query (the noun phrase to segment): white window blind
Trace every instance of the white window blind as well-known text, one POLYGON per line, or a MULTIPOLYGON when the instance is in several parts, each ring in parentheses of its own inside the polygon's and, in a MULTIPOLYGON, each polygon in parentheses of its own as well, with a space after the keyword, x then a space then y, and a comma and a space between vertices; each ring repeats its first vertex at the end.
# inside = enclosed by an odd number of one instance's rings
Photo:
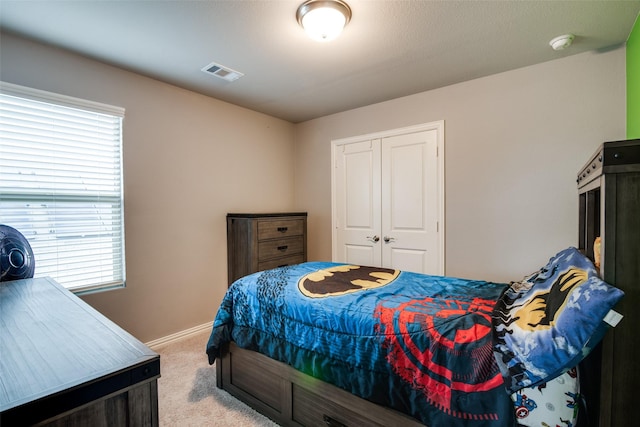
POLYGON ((35 90, 0 82, 0 222, 18 230, 27 238, 34 252, 36 277, 50 276, 67 288, 80 292, 89 292, 105 288, 124 286, 125 277, 123 199, 122 178, 122 124, 124 109, 35 90))

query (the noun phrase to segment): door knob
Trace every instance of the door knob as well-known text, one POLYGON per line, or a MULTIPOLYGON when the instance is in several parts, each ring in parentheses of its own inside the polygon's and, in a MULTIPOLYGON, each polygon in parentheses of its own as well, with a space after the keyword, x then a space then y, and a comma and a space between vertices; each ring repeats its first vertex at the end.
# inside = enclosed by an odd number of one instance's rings
POLYGON ((366 238, 374 242, 375 243, 376 243, 380 240, 379 236, 375 235, 373 236, 367 236, 366 238))
POLYGON ((387 236, 386 235, 383 239, 385 243, 389 243, 395 241, 395 238, 387 236))

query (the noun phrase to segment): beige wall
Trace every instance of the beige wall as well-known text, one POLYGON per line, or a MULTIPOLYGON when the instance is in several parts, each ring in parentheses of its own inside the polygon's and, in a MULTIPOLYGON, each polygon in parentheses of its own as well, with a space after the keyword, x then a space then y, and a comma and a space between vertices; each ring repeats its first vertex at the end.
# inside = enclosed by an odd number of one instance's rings
POLYGON ((127 288, 85 296, 85 300, 141 340, 149 341, 211 321, 226 289, 226 213, 244 211, 283 211, 293 208, 293 124, 283 121, 71 54, 3 34, 0 39, 0 80, 126 108, 124 127, 124 164, 127 288))
POLYGON ((564 247, 576 244, 577 232, 575 174, 601 141, 625 138, 625 49, 583 54, 357 109, 295 125, 74 55, 3 34, 0 40, 0 80, 127 108, 124 132, 125 210, 128 288, 84 297, 93 306, 145 342, 211 321, 226 288, 226 247, 225 218, 226 212, 300 210, 309 211, 309 260, 330 260, 331 254, 330 140, 445 119, 446 187, 446 271, 448 275, 504 281, 520 278, 564 247))
POLYGON ((501 281, 519 279, 545 263, 555 252, 577 243, 577 195, 574 176, 601 142, 625 138, 625 49, 621 48, 607 53, 590 52, 410 96, 306 122, 296 126, 295 200, 297 208, 309 211, 309 257, 315 260, 331 260, 331 205, 330 170, 331 140, 440 120, 445 120, 446 252, 446 275, 501 281))

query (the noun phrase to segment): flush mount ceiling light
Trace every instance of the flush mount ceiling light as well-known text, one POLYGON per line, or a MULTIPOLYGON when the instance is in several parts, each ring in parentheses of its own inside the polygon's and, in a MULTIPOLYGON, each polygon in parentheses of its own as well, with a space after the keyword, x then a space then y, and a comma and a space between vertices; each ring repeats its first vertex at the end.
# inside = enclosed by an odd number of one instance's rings
POLYGON ((550 46, 555 50, 562 50, 568 47, 572 44, 573 41, 575 36, 572 34, 567 34, 556 37, 549 42, 550 46))
POLYGON ((298 7, 296 15, 298 23, 302 26, 311 38, 318 41, 329 41, 336 38, 340 34, 344 27, 351 20, 351 9, 346 3, 340 0, 309 0, 298 7))

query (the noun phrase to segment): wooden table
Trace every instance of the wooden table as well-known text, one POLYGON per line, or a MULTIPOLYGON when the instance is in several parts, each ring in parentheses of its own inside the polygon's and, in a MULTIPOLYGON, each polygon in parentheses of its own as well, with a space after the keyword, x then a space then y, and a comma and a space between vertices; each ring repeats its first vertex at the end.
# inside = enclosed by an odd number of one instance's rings
POLYGON ((4 282, 0 282, 0 425, 97 426, 158 426, 157 379, 160 375, 160 358, 157 354, 52 279, 39 278, 4 282))

